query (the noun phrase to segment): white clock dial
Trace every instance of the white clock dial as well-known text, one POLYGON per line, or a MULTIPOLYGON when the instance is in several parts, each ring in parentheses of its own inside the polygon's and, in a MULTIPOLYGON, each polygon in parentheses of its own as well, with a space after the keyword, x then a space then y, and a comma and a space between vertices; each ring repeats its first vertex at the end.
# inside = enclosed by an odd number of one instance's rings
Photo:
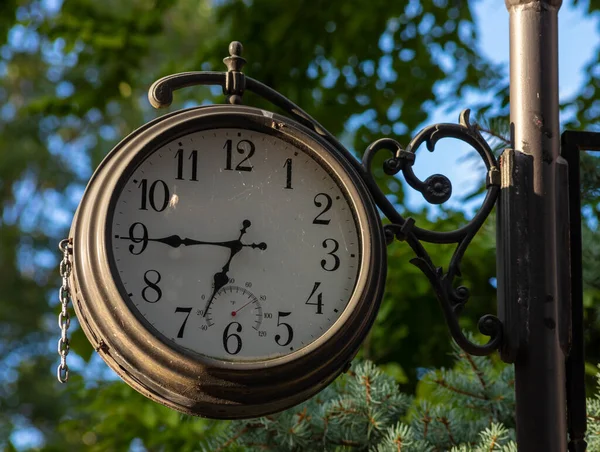
POLYGON ((133 309, 168 341, 205 356, 232 361, 250 361, 281 357, 306 347, 327 332, 341 316, 354 292, 361 268, 361 230, 348 194, 332 166, 310 151, 280 138, 257 131, 231 128, 217 128, 189 133, 160 147, 143 159, 122 184, 112 211, 110 245, 117 278, 133 309))

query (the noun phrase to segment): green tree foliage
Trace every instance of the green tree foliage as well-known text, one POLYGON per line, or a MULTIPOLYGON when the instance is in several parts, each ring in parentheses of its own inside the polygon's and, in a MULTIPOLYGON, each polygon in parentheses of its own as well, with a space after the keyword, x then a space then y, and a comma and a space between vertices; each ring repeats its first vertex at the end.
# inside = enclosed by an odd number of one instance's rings
MULTIPOLYGON (((506 119, 507 91, 499 69, 478 52, 478 33, 469 2, 457 3, 445 0, 398 2, 370 0, 366 11, 364 1, 230 0, 215 2, 191 0, 3 0, 0 6, 0 301, 0 448, 9 448, 24 435, 49 450, 125 450, 133 438, 144 438, 143 448, 160 449, 162 439, 178 450, 197 447, 185 439, 217 434, 223 425, 200 420, 191 422, 143 398, 121 383, 112 381, 113 375, 97 358, 76 324, 72 323, 72 380, 66 390, 51 377, 56 365, 58 260, 57 242, 67 235, 74 210, 95 167, 120 138, 159 114, 150 109, 145 91, 157 77, 189 70, 221 70, 228 42, 235 39, 245 43, 246 73, 279 90, 311 114, 358 155, 373 140, 389 134, 406 144, 434 107, 456 105, 466 92, 487 92, 495 101, 480 109, 491 122, 497 117, 506 119)), ((386 296, 376 324, 361 353, 389 371, 409 389, 420 386, 416 369, 451 365, 447 329, 428 282, 408 261, 412 252, 398 242, 389 248, 389 273, 386 296)), ((479 315, 494 311, 495 255, 493 221, 488 222, 471 246, 464 262, 462 283, 470 288, 472 296, 462 326, 473 331, 479 315)), ((376 171, 382 188, 420 227, 450 230, 466 222, 465 214, 442 208, 433 222, 426 212, 406 212, 401 181, 376 171)), ((598 61, 591 61, 584 91, 564 107, 578 110, 576 127, 592 126, 598 111, 592 89, 598 85, 598 61)), ((204 87, 178 92, 172 109, 222 100, 222 94, 204 87)), ((590 182, 586 208, 598 219, 597 159, 590 157, 586 162, 590 182)), ((593 272, 586 278, 588 317, 594 327, 600 292, 593 272)), ((447 267, 452 251, 450 245, 430 248, 435 264, 447 267)), ((588 356, 599 362, 600 336, 591 333, 588 356)), ((376 434, 393 442, 398 435, 408 439, 408 431, 392 430, 376 434)), ((587 224, 591 242, 596 243, 597 222, 587 224)), ((246 103, 270 108, 249 94, 246 103)), ((597 261, 598 250, 589 246, 590 259, 597 261)), ((587 7, 596 14, 600 6, 589 1, 587 7)), ((504 430, 489 430, 500 437, 504 430)))

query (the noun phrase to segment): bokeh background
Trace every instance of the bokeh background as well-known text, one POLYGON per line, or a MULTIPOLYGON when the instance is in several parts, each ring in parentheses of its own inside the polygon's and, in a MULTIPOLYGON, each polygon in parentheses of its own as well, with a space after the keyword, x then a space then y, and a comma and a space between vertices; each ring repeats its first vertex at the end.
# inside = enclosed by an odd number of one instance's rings
MULTIPOLYGON (((434 122, 455 122, 461 109, 469 108, 497 152, 504 148, 508 121, 508 13, 500 0, 343 0, 0 0, 0 448, 6 450, 193 450, 199 439, 222 428, 221 423, 206 421, 189 422, 179 414, 148 401, 117 379, 90 347, 75 320, 71 327, 70 382, 62 386, 55 379, 58 305, 58 243, 67 233, 88 179, 104 156, 120 139, 148 121, 166 112, 151 109, 145 93, 154 80, 170 73, 197 70, 221 70, 230 40, 243 41, 247 74, 275 88, 306 110, 358 156, 373 140, 390 135, 405 145, 421 127, 434 122)), ((359 355, 380 364, 409 393, 419 390, 419 380, 425 369, 452 365, 449 335, 429 282, 409 261, 413 253, 404 243, 389 246, 389 272, 386 295, 377 320, 359 355)), ((600 2, 593 0, 565 1, 560 13, 560 77, 561 123, 564 128, 600 131, 600 2)), ((421 227, 447 231, 467 222, 481 202, 484 167, 474 152, 461 143, 442 142, 433 154, 420 148, 414 170, 421 179, 439 171, 452 179, 455 194, 444 206, 433 208, 399 178, 386 177, 377 169, 380 185, 404 215, 413 217, 421 227)), ((586 331, 586 353, 590 377, 600 361, 600 242, 598 234, 600 187, 599 157, 587 156, 582 160, 586 331)), ((495 222, 492 216, 472 243, 463 262, 461 284, 469 287, 472 295, 462 319, 464 329, 475 332, 479 316, 495 312, 495 222)), ((224 102, 219 90, 197 87, 177 92, 171 111, 197 105, 224 102)), ((428 247, 436 264, 446 268, 453 250, 451 246, 428 247)), ((272 109, 261 100, 247 94, 245 103, 272 109)))

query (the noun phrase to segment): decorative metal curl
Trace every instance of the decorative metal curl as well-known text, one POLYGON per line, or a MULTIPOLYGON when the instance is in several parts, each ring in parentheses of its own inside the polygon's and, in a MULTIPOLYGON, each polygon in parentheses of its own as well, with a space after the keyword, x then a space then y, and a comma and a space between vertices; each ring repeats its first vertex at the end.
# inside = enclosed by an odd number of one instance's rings
POLYGON ((240 103, 244 89, 252 92, 284 111, 298 122, 307 127, 322 137, 341 153, 360 175, 375 203, 392 224, 385 225, 384 230, 388 244, 395 239, 407 242, 416 255, 410 262, 421 270, 429 280, 438 298, 452 337, 463 350, 473 355, 488 355, 501 345, 503 328, 501 321, 494 315, 484 315, 478 322, 479 331, 491 339, 484 345, 473 344, 463 333, 457 319, 469 298, 469 289, 463 286, 453 287, 454 277, 460 276, 460 263, 467 248, 496 203, 500 186, 500 175, 495 157, 476 125, 470 123, 468 110, 462 111, 458 124, 437 124, 425 128, 417 134, 405 149, 395 140, 388 138, 378 139, 367 148, 361 163, 330 133, 308 114, 280 93, 258 81, 244 75, 241 70, 245 60, 241 58, 242 48, 241 43, 233 41, 229 46, 230 56, 224 59, 228 72, 189 72, 170 75, 157 80, 150 88, 148 95, 151 104, 156 108, 168 107, 173 101, 173 91, 195 85, 220 85, 229 103, 240 103), (442 204, 450 198, 453 186, 447 176, 435 174, 422 181, 414 173, 412 169, 416 156, 416 150, 424 143, 429 151, 433 152, 436 144, 441 138, 455 138, 468 144, 478 152, 487 168, 486 181, 487 193, 480 209, 466 226, 452 231, 441 232, 418 228, 413 218, 404 218, 379 188, 372 174, 372 162, 376 153, 384 149, 393 153, 383 164, 384 173, 394 175, 401 171, 408 184, 423 195, 426 201, 433 204, 442 204), (443 244, 454 243, 458 244, 446 272, 435 266, 420 241, 443 244))

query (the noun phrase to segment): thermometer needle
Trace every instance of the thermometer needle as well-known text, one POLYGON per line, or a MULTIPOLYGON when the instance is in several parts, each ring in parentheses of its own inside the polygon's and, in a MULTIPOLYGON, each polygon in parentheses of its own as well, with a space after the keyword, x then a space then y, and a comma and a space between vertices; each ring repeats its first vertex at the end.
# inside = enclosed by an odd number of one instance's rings
POLYGON ((244 304, 243 306, 236 310, 231 313, 232 316, 237 316, 235 315, 249 304, 254 302, 256 300, 250 300, 250 301, 244 304))

